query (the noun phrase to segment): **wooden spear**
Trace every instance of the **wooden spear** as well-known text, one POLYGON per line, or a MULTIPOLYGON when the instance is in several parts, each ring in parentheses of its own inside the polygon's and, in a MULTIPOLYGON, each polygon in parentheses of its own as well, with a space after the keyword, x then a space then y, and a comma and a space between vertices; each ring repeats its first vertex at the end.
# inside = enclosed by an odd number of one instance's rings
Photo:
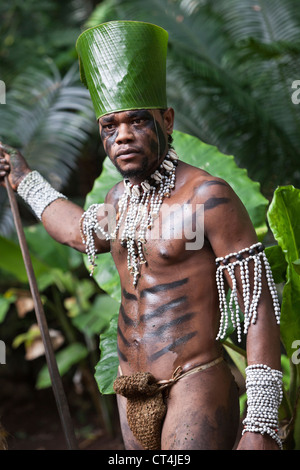
POLYGON ((72 421, 66 396, 64 391, 55 356, 44 311, 38 289, 36 280, 23 228, 19 211, 15 195, 7 177, 5 177, 5 182, 11 208, 22 254, 27 274, 31 292, 34 303, 36 316, 45 350, 45 354, 50 376, 57 407, 65 437, 68 449, 71 450, 77 450, 78 448, 72 421))

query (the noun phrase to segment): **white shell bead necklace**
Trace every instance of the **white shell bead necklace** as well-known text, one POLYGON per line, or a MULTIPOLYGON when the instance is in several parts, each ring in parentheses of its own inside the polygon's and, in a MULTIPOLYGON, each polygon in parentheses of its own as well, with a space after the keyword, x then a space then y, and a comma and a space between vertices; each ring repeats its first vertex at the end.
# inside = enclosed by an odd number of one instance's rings
POLYGON ((133 277, 133 285, 136 286, 140 272, 140 265, 146 263, 143 246, 146 242, 146 231, 152 227, 154 221, 158 216, 161 206, 165 197, 170 197, 171 191, 175 186, 176 173, 176 169, 178 162, 178 157, 176 152, 170 148, 165 158, 158 168, 151 176, 151 180, 145 180, 139 184, 134 185, 127 179, 124 180, 124 184, 125 190, 119 201, 119 219, 113 232, 109 234, 99 225, 97 217, 97 212, 100 205, 96 204, 91 205, 84 213, 81 218, 81 233, 83 242, 86 246, 86 250, 92 269, 91 276, 95 267, 96 253, 94 238, 94 233, 100 232, 104 236, 106 240, 115 240, 122 224, 124 220, 124 224, 120 237, 122 245, 127 247, 127 263, 128 269, 133 277))

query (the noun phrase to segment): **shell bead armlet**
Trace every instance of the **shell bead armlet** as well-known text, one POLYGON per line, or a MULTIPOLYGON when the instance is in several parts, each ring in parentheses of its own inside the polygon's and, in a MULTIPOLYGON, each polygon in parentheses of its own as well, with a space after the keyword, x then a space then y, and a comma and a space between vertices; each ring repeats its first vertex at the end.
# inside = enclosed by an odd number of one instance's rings
POLYGON ((229 314, 233 325, 237 331, 238 341, 241 342, 241 328, 239 312, 238 299, 237 279, 236 275, 238 269, 241 282, 243 303, 244 305, 244 333, 247 334, 249 325, 255 323, 257 319, 259 301, 261 296, 262 288, 262 271, 264 266, 268 286, 273 302, 273 308, 277 324, 280 324, 280 307, 276 287, 273 278, 272 271, 265 253, 263 243, 256 243, 248 248, 229 254, 224 257, 216 258, 216 280, 219 297, 219 306, 221 315, 219 332, 216 339, 224 339, 228 325, 229 314), (226 300, 225 279, 225 271, 227 271, 231 279, 232 283, 231 292, 228 305, 226 300), (250 269, 253 269, 254 277, 252 290, 250 286, 250 269))
POLYGON ((55 190, 42 176, 38 171, 33 171, 28 173, 18 186, 17 191, 18 195, 26 202, 39 220, 41 220, 42 215, 44 211, 51 203, 60 198, 67 199, 64 195, 55 190))
POLYGON ((278 411, 283 396, 282 383, 282 372, 278 370, 273 369, 266 365, 262 364, 254 364, 246 367, 246 382, 247 404, 247 412, 246 417, 243 421, 244 428, 242 434, 249 432, 259 433, 263 435, 266 434, 273 438, 282 450, 282 443, 278 434, 279 430, 278 411))

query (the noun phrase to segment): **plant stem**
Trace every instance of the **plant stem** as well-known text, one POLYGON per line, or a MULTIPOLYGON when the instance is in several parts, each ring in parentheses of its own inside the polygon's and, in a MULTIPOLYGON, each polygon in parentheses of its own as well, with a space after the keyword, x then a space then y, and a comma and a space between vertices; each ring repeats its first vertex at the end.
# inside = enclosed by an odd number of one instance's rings
POLYGON ((230 342, 227 340, 226 339, 223 343, 223 345, 228 347, 240 354, 242 356, 246 358, 247 356, 246 351, 243 349, 237 346, 232 342, 230 342))

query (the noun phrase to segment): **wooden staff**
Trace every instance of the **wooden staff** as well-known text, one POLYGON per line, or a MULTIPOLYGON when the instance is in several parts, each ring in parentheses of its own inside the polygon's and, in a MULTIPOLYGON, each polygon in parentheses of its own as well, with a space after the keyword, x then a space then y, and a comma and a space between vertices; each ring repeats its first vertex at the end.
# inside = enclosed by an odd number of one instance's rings
POLYGON ((5 177, 5 183, 16 228, 20 246, 27 274, 31 292, 34 303, 36 316, 45 350, 45 354, 57 407, 67 444, 69 450, 77 450, 78 448, 68 404, 62 383, 53 349, 45 314, 39 293, 35 276, 28 248, 16 199, 14 192, 9 182, 8 177, 5 177))

